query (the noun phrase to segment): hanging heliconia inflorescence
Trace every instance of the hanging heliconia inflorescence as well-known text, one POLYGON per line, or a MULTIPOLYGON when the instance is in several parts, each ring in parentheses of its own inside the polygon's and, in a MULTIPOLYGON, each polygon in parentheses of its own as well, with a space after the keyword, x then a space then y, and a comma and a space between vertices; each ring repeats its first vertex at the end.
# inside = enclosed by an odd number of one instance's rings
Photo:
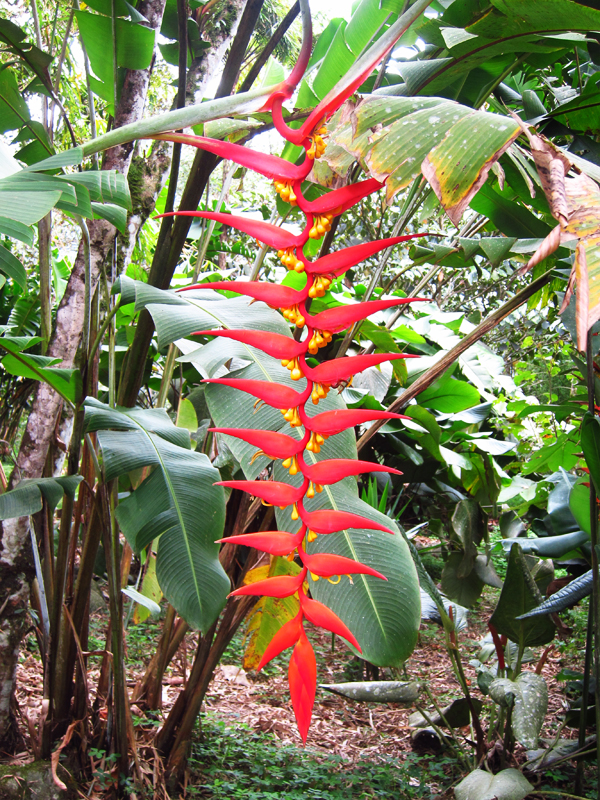
POLYGON ((280 628, 267 647, 258 666, 259 670, 285 649, 293 647, 288 673, 291 698, 301 738, 306 742, 316 690, 316 660, 303 626, 306 621, 341 636, 361 652, 360 645, 350 630, 329 608, 308 596, 307 577, 330 579, 341 575, 364 574, 386 580, 385 576, 365 564, 335 554, 310 554, 308 545, 318 537, 351 528, 394 532, 382 525, 354 513, 331 510, 306 511, 303 500, 323 491, 323 486, 366 472, 400 472, 371 462, 346 459, 316 460, 309 454, 318 454, 325 439, 347 429, 377 419, 400 419, 402 415, 372 410, 333 410, 310 417, 306 412, 306 403, 318 404, 330 390, 346 383, 357 373, 388 360, 413 357, 401 354, 375 354, 338 358, 310 367, 305 358, 316 355, 338 333, 377 311, 410 302, 412 298, 394 298, 329 309, 315 315, 309 314, 310 299, 323 297, 336 277, 370 256, 414 236, 401 236, 353 246, 310 262, 302 250, 308 239, 320 239, 330 228, 333 219, 384 185, 373 178, 335 190, 311 202, 304 199, 301 185, 325 149, 326 121, 365 79, 385 52, 369 63, 337 94, 330 93, 298 130, 289 128, 282 118, 282 102, 291 96, 306 69, 312 46, 310 15, 306 0, 302 2, 304 38, 298 62, 287 80, 277 87, 262 110, 270 109, 276 130, 287 140, 306 149, 305 160, 299 165, 234 144, 202 137, 175 133, 161 134, 153 138, 189 144, 240 164, 273 180, 276 191, 284 201, 298 207, 306 217, 305 229, 298 236, 270 224, 217 212, 188 211, 175 213, 218 221, 248 234, 278 251, 278 256, 287 269, 306 274, 306 286, 301 290, 259 282, 216 282, 186 288, 228 289, 280 309, 284 317, 302 331, 301 341, 279 334, 254 330, 205 330, 197 333, 246 343, 277 359, 290 370, 292 381, 306 381, 300 392, 284 385, 254 380, 220 378, 209 381, 234 387, 281 411, 290 426, 304 431, 300 439, 277 432, 227 428, 211 429, 241 439, 260 448, 259 454, 281 460, 291 475, 301 474, 304 479, 298 488, 279 481, 223 481, 220 485, 244 491, 276 507, 291 507, 291 519, 301 521, 297 533, 274 531, 231 536, 221 541, 248 546, 275 556, 298 557, 303 567, 298 575, 275 576, 237 589, 231 594, 276 597, 296 596, 299 601, 299 614, 280 628))

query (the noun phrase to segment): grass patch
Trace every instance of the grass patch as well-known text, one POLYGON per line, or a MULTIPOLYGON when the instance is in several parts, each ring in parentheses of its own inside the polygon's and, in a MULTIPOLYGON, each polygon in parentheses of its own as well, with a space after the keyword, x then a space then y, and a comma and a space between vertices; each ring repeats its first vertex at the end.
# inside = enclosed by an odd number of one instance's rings
POLYGON ((402 762, 392 758, 379 763, 366 761, 350 766, 341 757, 320 755, 293 745, 280 746, 273 735, 255 732, 245 724, 229 725, 210 714, 203 714, 202 719, 202 735, 193 745, 190 766, 192 774, 188 789, 188 797, 216 800, 339 800, 377 798, 381 800, 402 800, 407 797, 427 800, 436 796, 453 782, 451 762, 445 758, 421 758, 410 752, 402 762))

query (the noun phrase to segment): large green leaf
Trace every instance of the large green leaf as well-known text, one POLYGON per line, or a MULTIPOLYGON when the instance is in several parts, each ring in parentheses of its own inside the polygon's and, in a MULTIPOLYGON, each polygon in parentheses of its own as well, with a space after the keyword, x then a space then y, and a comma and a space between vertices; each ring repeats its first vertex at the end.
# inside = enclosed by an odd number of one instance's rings
POLYGON ((62 176, 63 180, 73 184, 80 184, 86 187, 93 202, 110 203, 131 210, 132 206, 128 182, 124 175, 115 170, 88 170, 86 171, 62 176))
POLYGON ((544 238, 551 230, 550 226, 545 222, 537 217, 521 203, 514 202, 510 197, 506 196, 487 184, 481 187, 470 203, 471 208, 489 218, 499 230, 507 236, 521 238, 544 238))
POLYGON ((114 20, 116 40, 113 44, 112 25, 113 21, 107 16, 103 16, 86 11, 76 11, 75 14, 81 35, 85 45, 92 69, 97 79, 91 78, 94 91, 106 101, 109 107, 113 109, 115 86, 114 61, 118 67, 136 70, 146 69, 150 64, 154 50, 155 34, 151 28, 119 18, 114 20))
POLYGON ((60 363, 61 359, 37 355, 27 354, 22 351, 26 345, 25 341, 12 337, 2 336, 0 340, 0 350, 8 353, 2 360, 2 366, 11 374, 36 380, 43 381, 48 384, 64 398, 72 404, 76 403, 81 399, 82 386, 81 375, 78 369, 61 368, 54 365, 60 363))
POLYGON ((449 95, 474 105, 480 104, 515 63, 518 56, 525 58, 533 55, 547 54, 549 64, 572 46, 572 41, 565 41, 558 35, 563 31, 581 31, 596 30, 600 20, 599 11, 568 0, 528 0, 525 12, 521 0, 504 0, 487 5, 484 14, 480 3, 457 3, 445 4, 445 12, 421 26, 420 33, 424 40, 438 48, 439 57, 434 60, 412 61, 401 65, 400 71, 407 84, 399 89, 411 94, 449 95))
MULTIPOLYGON (((388 581, 364 576, 354 576, 352 585, 344 578, 342 584, 334 586, 325 580, 311 581, 312 594, 339 615, 359 639, 365 659, 380 665, 397 665, 406 660, 414 647, 420 620, 419 588, 415 569, 406 544, 401 536, 366 530, 345 531, 320 537, 309 546, 310 552, 331 552, 364 562, 385 574, 388 581)), ((254 398, 233 388, 214 384, 207 387, 206 398, 214 421, 219 426, 280 430, 300 438, 298 429, 289 429, 278 410, 265 406, 255 409, 254 398)), ((321 494, 305 501, 306 509, 330 508, 351 511, 381 522, 392 529, 397 530, 393 521, 359 499, 356 480, 348 478, 333 486, 326 486, 321 494)), ((243 358, 252 362, 246 367, 233 373, 233 377, 271 381, 293 386, 288 371, 276 360, 249 348, 243 358)), ((307 451, 305 455, 309 462, 330 458, 357 458, 356 445, 352 430, 328 438, 317 457, 307 451)), ((251 463, 255 447, 228 436, 227 443, 249 479, 255 478, 268 462, 263 456, 251 463)), ((309 408, 308 413, 313 414, 345 406, 339 396, 332 392, 316 407, 309 408)), ((275 509, 280 530, 297 530, 297 524, 291 521, 288 510, 275 509)), ((274 470, 274 479, 298 484, 299 477, 291 478, 278 461, 274 470)), ((175 317, 182 311, 179 307, 164 306, 161 313, 175 317)), ((275 312, 264 309, 277 327, 281 318, 275 312)))
POLYGON ((572 487, 569 498, 569 508, 575 519, 580 530, 584 531, 589 536, 591 533, 590 505, 590 488, 586 486, 584 481, 579 480, 572 487))
POLYGON ((480 393, 473 385, 448 376, 444 376, 416 397, 418 405, 445 413, 453 413, 463 411, 480 403, 480 393))
MULTIPOLYGON (((469 202, 484 182, 491 166, 505 151, 520 132, 518 125, 510 118, 468 108, 451 101, 437 98, 386 97, 371 95, 363 99, 351 113, 351 121, 347 122, 347 114, 342 116, 343 122, 333 129, 329 140, 365 162, 371 175, 386 182, 388 203, 401 190, 410 184, 422 170, 453 222, 457 223, 469 202)), ((418 62, 423 69, 428 62, 418 62)), ((335 163, 330 160, 330 167, 335 170, 335 163)))
POLYGON ((27 41, 25 32, 15 24, 6 19, 0 19, 0 40, 7 46, 7 50, 21 59, 40 80, 49 91, 53 88, 48 72, 48 66, 54 58, 27 41))
POLYGON ((581 446, 585 456, 586 464, 589 470, 596 490, 596 495, 600 494, 600 423, 595 415, 586 412, 583 419, 580 431, 581 441, 581 446))
POLYGON ((513 733, 517 741, 529 750, 538 747, 538 740, 547 710, 548 702, 548 692, 546 682, 542 676, 529 672, 523 672, 514 681, 504 678, 494 680, 489 687, 489 693, 493 700, 503 707, 513 707, 511 723, 513 733))
POLYGON ((66 184, 62 184, 58 181, 50 184, 42 180, 33 182, 21 180, 27 172, 23 171, 0 179, 0 217, 15 221, 20 224, 29 226, 37 222, 51 210, 60 199, 65 190, 70 191, 74 199, 73 187, 66 184))
POLYGON ((17 257, 9 250, 4 245, 0 244, 0 271, 9 277, 23 289, 25 289, 27 280, 27 275, 24 267, 17 257))
POLYGON ((449 598, 468 608, 472 607, 482 594, 484 583, 475 570, 471 570, 467 574, 463 574, 462 566, 464 558, 463 554, 456 552, 449 555, 444 565, 441 578, 441 588, 449 598))
POLYGON ((547 644, 554 638, 555 632, 554 624, 548 617, 529 619, 519 618, 540 604, 542 599, 538 588, 528 568, 521 548, 513 539, 512 542, 505 581, 498 603, 490 621, 499 633, 506 636, 521 647, 547 644))
POLYGON ((116 515, 121 529, 134 550, 139 552, 159 536, 157 559, 157 577, 164 595, 190 625, 204 632, 210 627, 224 606, 230 583, 219 561, 219 545, 214 542, 222 535, 225 515, 223 488, 213 485, 221 477, 205 455, 191 451, 188 431, 173 425, 163 409, 114 409, 89 397, 86 401, 86 430, 98 431, 98 439, 102 454, 104 479, 109 480, 143 466, 155 466, 154 470, 131 495, 118 505, 116 515))
POLYGON ((26 103, 19 90, 16 78, 12 69, 7 66, 3 66, 0 70, 0 133, 4 133, 8 131, 20 128, 29 121, 30 117, 29 110, 26 103))
POLYGON ((574 605, 580 600, 590 595, 592 591, 593 577, 593 570, 587 572, 573 580, 561 589, 553 594, 545 600, 538 606, 523 616, 525 618, 547 614, 560 612, 574 605))
POLYGON ((42 498, 46 499, 50 508, 54 509, 60 501, 64 493, 72 497, 75 493, 78 485, 83 478, 77 475, 54 478, 26 479, 19 482, 15 488, 0 495, 0 520, 30 515, 36 513, 42 509, 42 498))
POLYGON ((474 770, 457 785, 455 789, 456 800, 523 800, 532 792, 534 788, 518 769, 511 768, 502 770, 496 775, 481 769, 474 770))

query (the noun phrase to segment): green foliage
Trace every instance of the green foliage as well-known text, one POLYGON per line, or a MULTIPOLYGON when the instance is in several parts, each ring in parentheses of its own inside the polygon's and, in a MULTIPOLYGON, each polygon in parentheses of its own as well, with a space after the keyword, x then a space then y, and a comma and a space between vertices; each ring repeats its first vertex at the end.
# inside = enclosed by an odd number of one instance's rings
POLYGON ((78 475, 66 477, 33 479, 24 479, 12 490, 0 495, 0 520, 33 515, 42 509, 42 499, 46 499, 49 509, 54 510, 66 493, 72 497, 75 493, 78 485, 83 478, 78 475))
POLYGON ((540 603, 541 595, 531 574, 519 545, 515 543, 511 546, 505 582, 498 603, 490 621, 497 631, 518 644, 521 650, 525 647, 546 644, 554 638, 555 632, 554 624, 548 617, 529 619, 520 619, 521 615, 525 614, 540 603))
POLYGON ((134 492, 118 505, 116 515, 120 526, 134 551, 138 553, 158 538, 157 577, 164 594, 191 626, 205 632, 213 623, 223 607, 230 584, 218 558, 219 547, 215 542, 223 530, 225 507, 222 487, 213 486, 219 474, 204 454, 190 451, 188 431, 174 426, 163 410, 115 409, 89 398, 86 402, 86 431, 97 431, 102 458, 103 478, 107 481, 142 467, 151 466, 156 467, 134 492))
POLYGON ((417 759, 410 753, 402 763, 391 759, 378 764, 361 760, 351 768, 341 759, 333 756, 313 755, 310 749, 303 751, 296 747, 278 745, 272 735, 257 733, 239 723, 233 727, 207 714, 202 719, 202 739, 194 743, 190 763, 194 777, 188 789, 191 797, 206 797, 215 800, 230 800, 245 798, 253 800, 303 800, 308 797, 324 800, 341 800, 348 797, 359 798, 377 797, 386 800, 399 797, 429 799, 451 782, 444 772, 445 760, 417 759))

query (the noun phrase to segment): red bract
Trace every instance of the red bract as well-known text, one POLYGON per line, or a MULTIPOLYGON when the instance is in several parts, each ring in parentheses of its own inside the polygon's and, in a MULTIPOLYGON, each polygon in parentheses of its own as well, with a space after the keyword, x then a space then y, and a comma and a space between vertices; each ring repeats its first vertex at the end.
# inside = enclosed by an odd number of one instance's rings
POLYGON ((376 300, 328 309, 314 316, 306 315, 305 320, 308 325, 315 329, 328 331, 333 333, 341 331, 349 327, 359 320, 364 320, 376 312, 399 305, 425 300, 422 298, 402 298, 398 297, 386 300, 376 300))
POLYGON ((179 212, 171 212, 155 216, 156 219, 173 216, 183 216, 203 218, 215 221, 234 228, 243 232, 274 248, 283 250, 305 244, 309 234, 303 237, 298 237, 284 229, 262 221, 221 212, 185 211, 179 212))
POLYGON ((408 358, 415 358, 419 356, 408 354, 373 354, 359 356, 347 357, 324 362, 313 368, 303 365, 303 370, 306 377, 316 383, 331 385, 336 385, 342 381, 346 381, 352 376, 372 366, 378 365, 386 361, 408 358))
POLYGON ((229 481, 218 482, 214 485, 219 485, 241 490, 260 498, 269 504, 284 507, 298 502, 304 495, 306 488, 303 486, 296 488, 284 483, 275 481, 254 481, 233 480, 229 481))
POLYGON ((214 336, 228 338, 254 347, 275 358, 292 360, 305 352, 306 348, 304 343, 296 342, 293 338, 276 333, 251 330, 219 330, 196 331, 192 335, 214 336))
POLYGON ((222 543, 227 543, 247 546, 277 556, 286 556, 293 552, 300 544, 305 534, 305 528, 303 525, 297 534, 291 534, 286 532, 276 531, 270 531, 230 536, 216 541, 222 543))
POLYGON ((296 593, 301 586, 306 576, 307 571, 305 567, 297 576, 277 576, 240 587, 231 593, 230 596, 253 595, 275 597, 281 598, 290 596, 296 593))
POLYGON ((299 554, 302 562, 313 576, 328 578, 334 576, 357 574, 365 574, 385 580, 388 580, 383 574, 362 563, 346 557, 329 554, 320 554, 310 555, 301 548, 299 548, 299 554))
POLYGON ((383 184, 375 179, 369 179, 330 192, 313 201, 306 201, 300 192, 296 191, 298 207, 306 214, 320 215, 331 214, 337 216, 343 213, 365 197, 382 188, 383 184))
POLYGON ((317 533, 328 534, 334 533, 346 529, 361 529, 376 530, 394 534, 392 530, 372 520, 350 512, 327 510, 322 510, 310 512, 306 511, 300 503, 298 508, 301 519, 308 529, 317 533))
POLYGON ((310 725, 316 690, 316 661, 312 647, 305 634, 302 630, 289 662, 288 677, 291 699, 301 738, 305 744, 310 725))
POLYGON ((218 378, 220 379, 207 379, 203 382, 225 385, 238 389, 253 396, 271 406, 279 409, 296 407, 306 399, 310 391, 301 393, 283 385, 264 381, 241 379, 218 378))
POLYGON ((378 63, 382 60, 412 23, 429 4, 431 0, 417 0, 409 10, 379 38, 377 42, 366 51, 346 74, 315 108, 296 134, 296 138, 309 136, 315 127, 327 120, 340 105, 357 90, 370 74, 378 63))
POLYGON ((296 62, 289 76, 282 82, 278 85, 274 87, 267 101, 261 110, 264 111, 272 109, 275 102, 279 103, 284 99, 291 97, 304 74, 310 59, 312 48, 312 24, 308 0, 300 0, 300 6, 302 17, 302 45, 296 62))
POLYGON ((210 138, 180 133, 157 134, 149 138, 185 144, 207 151, 257 172, 268 178, 289 181, 304 180, 313 163, 307 160, 306 164, 298 166, 281 158, 235 144, 210 138))
POLYGON ((305 617, 316 626, 321 627, 343 637, 361 652, 362 651, 358 642, 346 625, 328 608, 320 602, 307 598, 301 589, 299 593, 302 613, 305 617))
POLYGON ((303 632, 302 623, 302 614, 300 611, 297 616, 283 625, 275 635, 268 645, 256 669, 259 671, 270 661, 277 656, 284 650, 295 645, 303 632))
POLYGON ((384 250, 397 244, 421 237, 427 234, 414 234, 370 242, 346 248, 327 255, 312 262, 306 262, 306 272, 313 274, 332 274, 338 276, 344 273, 347 269, 384 250))
POLYGON ((347 477, 367 472, 386 472, 401 475, 401 471, 382 465, 372 462, 349 459, 333 459, 329 460, 324 460, 312 465, 301 464, 301 472, 314 483, 327 485, 335 483, 347 477))
POLYGON ((289 287, 274 284, 258 282, 229 281, 217 281, 219 282, 197 284, 182 288, 177 291, 186 291, 200 289, 225 290, 251 297, 256 300, 264 302, 274 308, 287 307, 296 305, 306 299, 307 293, 297 291, 289 287))
POLYGON ((260 448, 264 455, 278 459, 287 459, 304 449, 304 444, 300 441, 284 434, 270 431, 246 429, 228 428, 209 428, 209 432, 216 432, 230 435, 243 440, 250 444, 260 448))
POLYGON ((396 414, 392 412, 363 409, 341 409, 322 413, 306 419, 305 425, 310 429, 325 435, 329 436, 337 434, 351 427, 357 426, 371 421, 383 419, 411 419, 405 415, 396 414))

